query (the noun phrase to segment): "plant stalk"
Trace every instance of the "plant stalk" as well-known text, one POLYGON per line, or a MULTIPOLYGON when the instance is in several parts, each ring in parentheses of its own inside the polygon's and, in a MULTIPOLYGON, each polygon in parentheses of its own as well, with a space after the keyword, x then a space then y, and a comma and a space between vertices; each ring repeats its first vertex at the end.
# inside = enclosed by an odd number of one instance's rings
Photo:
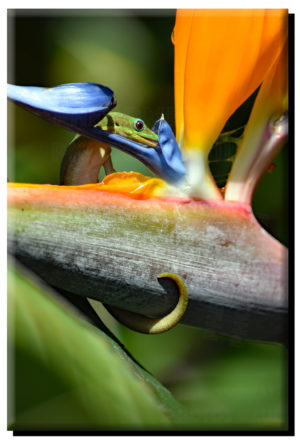
POLYGON ((73 187, 27 185, 9 183, 8 188, 8 250, 52 285, 63 290, 101 301, 105 303, 149 316, 158 317, 170 312, 176 303, 177 297, 176 287, 162 288, 157 280, 158 275, 165 272, 177 274, 185 281, 189 296, 189 304, 182 323, 238 337, 268 341, 285 342, 287 334, 288 294, 287 266, 288 262, 287 249, 265 231, 254 218, 250 206, 245 204, 185 199, 157 198, 138 200, 124 195, 93 190, 77 190, 73 187))

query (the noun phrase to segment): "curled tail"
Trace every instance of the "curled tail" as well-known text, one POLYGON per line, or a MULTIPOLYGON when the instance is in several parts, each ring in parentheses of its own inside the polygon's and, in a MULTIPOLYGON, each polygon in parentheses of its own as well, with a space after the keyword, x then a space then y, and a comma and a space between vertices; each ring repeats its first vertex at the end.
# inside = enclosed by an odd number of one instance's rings
POLYGON ((183 280, 178 275, 171 273, 162 273, 156 278, 161 279, 171 279, 177 286, 179 296, 177 305, 175 307, 170 313, 160 318, 150 318, 143 315, 126 310, 117 308, 110 305, 105 305, 109 312, 121 323, 131 329, 142 333, 151 334, 157 334, 165 332, 172 328, 180 321, 186 310, 188 303, 188 296, 187 289, 183 280))

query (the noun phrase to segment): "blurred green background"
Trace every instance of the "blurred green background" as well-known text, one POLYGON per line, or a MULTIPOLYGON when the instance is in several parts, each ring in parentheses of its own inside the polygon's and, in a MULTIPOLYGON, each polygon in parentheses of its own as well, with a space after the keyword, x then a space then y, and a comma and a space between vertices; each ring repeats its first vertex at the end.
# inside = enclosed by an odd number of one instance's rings
MULTIPOLYGON (((95 82, 109 86, 115 93, 118 103, 116 110, 142 118, 150 128, 163 112, 174 131, 173 46, 170 38, 175 19, 176 10, 23 10, 8 10, 8 82, 20 85, 51 86, 72 82, 95 82)), ((197 415, 202 426, 212 429, 285 429, 287 421, 287 351, 281 346, 235 339, 189 327, 180 326, 165 334, 155 337, 136 334, 116 324, 110 324, 132 354, 151 372, 172 391, 176 398, 197 415)), ((8 177, 10 181, 58 184, 60 162, 73 134, 9 103, 8 108, 8 177)), ((255 215, 267 230, 287 246, 288 239, 288 151, 286 147, 275 159, 275 170, 265 175, 256 191, 253 204, 255 215)), ((113 159, 116 170, 134 170, 150 174, 141 163, 121 152, 113 149, 113 159)))

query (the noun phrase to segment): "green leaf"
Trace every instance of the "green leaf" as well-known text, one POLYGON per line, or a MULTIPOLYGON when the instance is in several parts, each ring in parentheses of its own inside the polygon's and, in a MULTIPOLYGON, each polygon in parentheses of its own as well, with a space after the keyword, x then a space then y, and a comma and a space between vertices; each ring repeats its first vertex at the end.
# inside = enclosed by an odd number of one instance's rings
POLYGON ((195 359, 195 365, 190 367, 189 374, 173 384, 174 395, 200 420, 202 429, 221 430, 288 430, 288 408, 287 353, 283 346, 272 344, 266 344, 240 340, 228 340, 217 337, 216 342, 206 340, 207 352, 198 353, 199 360, 195 359), (219 349, 215 353, 214 349, 219 349))
POLYGON ((100 330, 82 320, 73 308, 52 291, 31 277, 19 267, 15 270, 11 265, 8 270, 8 372, 9 382, 8 409, 9 429, 18 430, 103 430, 174 429, 186 416, 182 408, 167 390, 149 374, 128 357, 121 347, 100 330))

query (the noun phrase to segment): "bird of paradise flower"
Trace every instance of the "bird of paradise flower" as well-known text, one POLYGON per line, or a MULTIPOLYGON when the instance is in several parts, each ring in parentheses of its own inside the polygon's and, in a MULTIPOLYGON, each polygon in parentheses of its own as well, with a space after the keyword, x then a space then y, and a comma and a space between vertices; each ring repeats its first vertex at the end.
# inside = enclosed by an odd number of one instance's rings
POLYGON ((273 157, 286 140, 287 132, 284 114, 287 110, 287 59, 288 19, 286 10, 193 10, 180 10, 177 14, 176 23, 173 33, 173 40, 175 47, 175 88, 176 136, 184 155, 188 171, 188 179, 194 194, 203 198, 222 199, 210 172, 207 159, 213 144, 232 113, 260 86, 260 90, 258 95, 243 137, 239 144, 237 156, 225 190, 225 200, 234 200, 250 203, 255 188, 259 179, 270 164, 273 157), (273 136, 274 140, 271 148, 268 142, 273 136))
MULTIPOLYGON (((88 123, 83 126, 81 121, 76 122, 66 113, 61 122, 57 118, 57 110, 53 111, 39 105, 39 114, 77 132, 124 150, 143 161, 159 178, 149 178, 139 174, 113 173, 107 176, 101 184, 74 187, 78 190, 82 189, 124 194, 133 198, 146 199, 156 197, 184 197, 213 203, 220 215, 226 208, 226 203, 233 202, 243 203, 244 207, 250 206, 253 193, 258 182, 287 138, 287 113, 288 85, 287 66, 288 20, 287 10, 178 10, 172 35, 175 51, 175 99, 176 141, 168 123, 160 118, 155 127, 159 143, 157 148, 145 148, 140 145, 97 130, 88 123), (242 138, 237 141, 237 154, 223 193, 218 188, 210 170, 208 159, 211 149, 232 113, 259 87, 258 93, 242 138)), ((28 89, 22 90, 12 89, 9 94, 12 99, 28 108, 28 89), (25 91, 25 96, 20 97, 20 91, 25 91)), ((281 262, 287 257, 279 245, 266 238, 266 246, 273 246, 276 258, 281 262)), ((112 97, 105 89, 106 112, 115 104, 112 97)), ((280 306, 287 299, 281 285, 280 292, 280 306)), ((222 246, 228 246, 233 242, 226 240, 222 246)), ((11 184, 11 188, 20 189, 20 185, 11 184)), ((36 112, 36 102, 29 105, 36 112)), ((89 106, 88 94, 84 99, 89 106)), ((53 186, 52 192, 59 190, 53 186)), ((64 186, 58 186, 62 191, 64 186)))

